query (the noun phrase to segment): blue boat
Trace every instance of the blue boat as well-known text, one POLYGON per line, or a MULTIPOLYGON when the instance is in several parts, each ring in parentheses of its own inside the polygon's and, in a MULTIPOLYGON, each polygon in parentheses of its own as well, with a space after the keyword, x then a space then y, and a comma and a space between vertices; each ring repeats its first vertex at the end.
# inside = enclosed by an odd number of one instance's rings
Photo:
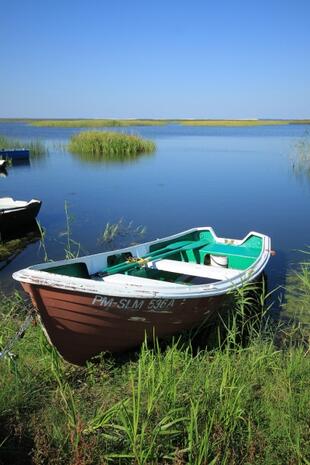
POLYGON ((28 149, 7 149, 5 150, 0 150, 0 156, 2 159, 6 159, 9 158, 13 160, 20 160, 29 159, 30 153, 28 149))

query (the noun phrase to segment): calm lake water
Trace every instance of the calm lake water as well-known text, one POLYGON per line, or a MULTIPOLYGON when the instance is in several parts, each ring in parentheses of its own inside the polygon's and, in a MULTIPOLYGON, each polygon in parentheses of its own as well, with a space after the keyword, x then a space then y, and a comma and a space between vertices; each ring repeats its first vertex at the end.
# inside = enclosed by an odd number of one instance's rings
MULTIPOLYGON (((50 259, 59 259, 64 257, 65 200, 73 217, 72 228, 72 238, 82 244, 84 254, 99 252, 104 247, 98 239, 107 222, 117 222, 121 217, 126 222, 133 221, 133 226, 144 225, 147 229, 143 240, 149 240, 197 226, 211 225, 219 236, 242 238, 252 229, 270 235, 276 256, 271 258, 267 271, 269 287, 285 284, 286 271, 302 259, 299 249, 305 249, 310 243, 310 180, 294 173, 293 162, 297 142, 304 138, 308 127, 300 125, 233 128, 184 127, 176 125, 114 129, 124 132, 137 134, 154 140, 157 146, 156 152, 125 163, 111 163, 86 161, 65 151, 63 146, 71 135, 83 129, 51 128, 37 128, 21 123, 0 123, 0 135, 17 138, 21 140, 40 139, 48 145, 49 151, 48 155, 24 165, 9 168, 7 178, 0 178, 0 197, 8 196, 22 200, 38 198, 44 201, 39 216, 40 223, 46 230, 46 245, 50 259)), ((0 271, 1 286, 9 290, 14 284, 11 275, 15 270, 43 261, 43 250, 37 242, 30 245, 0 271)), ((124 245, 133 238, 121 237, 110 246, 124 245)))

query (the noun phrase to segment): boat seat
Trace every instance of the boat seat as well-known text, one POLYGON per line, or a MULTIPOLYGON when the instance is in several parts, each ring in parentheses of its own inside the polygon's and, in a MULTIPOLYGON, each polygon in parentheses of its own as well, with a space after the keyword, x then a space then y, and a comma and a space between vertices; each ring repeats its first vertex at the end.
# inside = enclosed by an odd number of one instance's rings
POLYGON ((229 269, 246 269, 253 265, 253 264, 257 259, 260 253, 261 249, 254 247, 250 247, 244 244, 236 244, 236 245, 229 243, 219 243, 218 242, 214 243, 208 244, 199 250, 200 263, 205 263, 207 255, 220 256, 227 256, 229 269))
POLYGON ((177 284, 165 281, 156 280, 147 278, 139 277, 128 275, 118 273, 118 274, 109 275, 102 278, 103 282, 111 283, 117 285, 117 284, 122 285, 129 285, 145 287, 183 287, 183 284, 177 284))
POLYGON ((232 279, 238 275, 242 272, 242 270, 232 269, 192 263, 174 260, 164 259, 156 261, 149 262, 147 266, 153 268, 163 271, 188 275, 192 276, 208 278, 218 280, 227 280, 232 279))
POLYGON ((252 259, 256 259, 258 257, 259 253, 258 249, 244 246, 240 245, 225 244, 217 243, 212 243, 200 249, 200 254, 210 254, 219 255, 244 257, 252 259))

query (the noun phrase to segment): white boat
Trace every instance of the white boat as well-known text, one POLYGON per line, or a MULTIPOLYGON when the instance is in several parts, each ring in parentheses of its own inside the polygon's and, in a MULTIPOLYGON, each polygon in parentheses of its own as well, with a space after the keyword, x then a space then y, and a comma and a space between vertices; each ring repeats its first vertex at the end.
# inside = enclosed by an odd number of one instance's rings
POLYGON ((34 199, 30 201, 25 201, 15 200, 10 197, 0 198, 0 232, 6 229, 17 228, 23 226, 32 222, 36 217, 40 209, 42 201, 34 199))
POLYGON ((223 301, 230 292, 257 278, 263 272, 271 253, 271 242, 268 236, 251 231, 243 240, 218 238, 211 227, 200 227, 150 242, 122 249, 74 259, 36 265, 14 273, 13 278, 21 282, 25 291, 29 293, 51 341, 65 359, 73 363, 82 364, 102 351, 119 352, 128 350, 142 343, 146 335, 151 338, 155 335, 160 337, 174 334, 196 326, 206 319, 211 321, 221 312, 223 301))

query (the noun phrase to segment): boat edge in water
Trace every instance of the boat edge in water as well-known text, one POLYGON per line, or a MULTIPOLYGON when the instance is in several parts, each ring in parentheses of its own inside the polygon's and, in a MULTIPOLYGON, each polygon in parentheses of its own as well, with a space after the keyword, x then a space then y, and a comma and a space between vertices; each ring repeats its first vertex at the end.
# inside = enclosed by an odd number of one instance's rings
POLYGON ((13 201, 11 206, 0 208, 0 232, 2 231, 16 229, 21 226, 25 226, 33 222, 36 218, 41 208, 42 201, 37 199, 32 199, 23 205, 14 205, 14 202, 21 202, 19 201, 13 201))
POLYGON ((30 294, 32 301, 39 313, 41 321, 51 342, 68 362, 81 365, 101 352, 123 352, 139 345, 146 337, 158 337, 169 336, 199 325, 204 320, 212 321, 218 315, 229 292, 257 278, 263 271, 270 257, 271 249, 271 242, 268 236, 255 232, 251 232, 241 240, 218 238, 211 227, 191 229, 178 234, 135 246, 80 258, 38 265, 13 273, 13 278, 21 282, 26 292, 30 294), (137 278, 139 285, 135 283, 110 282, 66 276, 45 271, 53 265, 65 265, 86 262, 90 270, 101 257, 114 253, 136 252, 139 257, 153 245, 180 238, 196 231, 210 231, 218 243, 240 245, 253 235, 262 239, 261 251, 254 264, 231 278, 213 283, 192 285, 170 283, 164 286, 157 282, 152 287, 152 279, 145 285, 146 279, 137 278))

